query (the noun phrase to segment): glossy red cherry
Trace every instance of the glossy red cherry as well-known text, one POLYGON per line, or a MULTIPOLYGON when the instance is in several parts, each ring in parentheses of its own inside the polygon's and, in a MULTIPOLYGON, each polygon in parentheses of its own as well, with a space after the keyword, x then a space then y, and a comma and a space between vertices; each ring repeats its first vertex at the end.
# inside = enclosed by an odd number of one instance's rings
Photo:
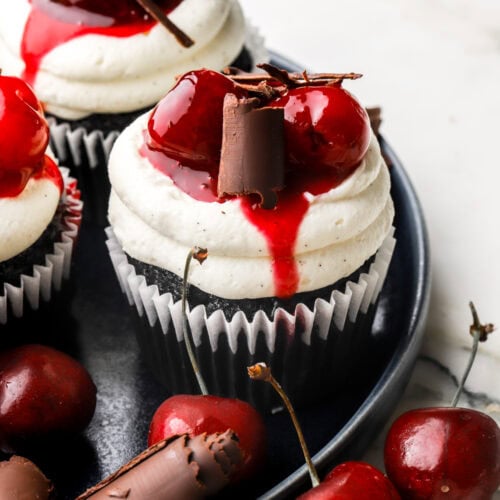
POLYGON ((284 107, 285 113, 285 127, 287 154, 288 160, 291 165, 310 169, 325 168, 332 168, 351 171, 360 163, 368 148, 370 139, 370 127, 368 114, 362 105, 347 91, 338 85, 320 87, 302 87, 290 90, 287 94, 271 103, 271 106, 284 107))
POLYGON ((60 437, 81 431, 88 425, 94 413, 96 401, 96 388, 89 374, 81 364, 64 353, 43 345, 24 345, 0 353, 0 449, 7 452, 29 447, 32 442, 60 437))
POLYGON ((171 436, 184 433, 195 435, 205 433, 223 432, 227 429, 231 429, 237 434, 244 458, 241 470, 236 479, 249 479, 265 461, 266 432, 264 423, 259 413, 249 404, 241 400, 208 395, 175 395, 162 403, 156 411, 151 421, 148 438, 148 446, 171 436))
POLYGON ((324 479, 319 485, 299 497, 300 500, 397 500, 401 498, 393 485, 385 475, 379 470, 368 463, 352 461, 343 463, 334 468, 324 479))
POLYGON ((160 151, 184 165, 200 169, 213 165, 218 167, 222 140, 223 101, 226 94, 231 93, 243 98, 245 92, 234 84, 230 79, 219 73, 204 69, 187 73, 181 77, 169 93, 162 99, 153 112, 148 124, 149 137, 147 143, 151 149, 160 151))
MULTIPOLYGON (((152 20, 149 16, 139 4, 136 0, 47 0, 43 1, 34 2, 38 8, 57 19, 70 23, 79 23, 92 26, 113 26, 132 23, 145 22, 152 20)), ((167 13, 171 11, 180 4, 182 0, 157 0, 154 2, 167 13)))
POLYGON ((400 416, 391 427, 386 441, 384 455, 387 474, 405 499, 490 500, 493 494, 500 485, 500 429, 493 419, 481 412, 462 408, 429 408, 410 411, 400 416))
POLYGON ((16 77, 0 76, 0 175, 4 172, 9 171, 32 170, 42 163, 49 140, 49 127, 44 117, 40 103, 29 86, 22 80, 16 77))

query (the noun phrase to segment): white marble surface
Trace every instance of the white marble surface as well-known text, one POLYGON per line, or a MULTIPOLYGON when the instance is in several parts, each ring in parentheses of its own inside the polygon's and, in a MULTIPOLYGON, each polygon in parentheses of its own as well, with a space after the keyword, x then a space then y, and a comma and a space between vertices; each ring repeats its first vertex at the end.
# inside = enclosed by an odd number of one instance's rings
MULTIPOLYGON (((430 237, 433 287, 428 324, 421 356, 407 390, 394 416, 411 407, 447 404, 453 396, 456 378, 460 377, 470 348, 468 300, 474 300, 482 321, 500 324, 500 162, 497 155, 500 142, 500 4, 497 0, 380 0, 376 2, 365 0, 240 0, 250 21, 259 28, 270 49, 280 52, 309 69, 320 71, 357 71, 365 75, 361 80, 345 84, 366 105, 382 105, 384 114, 383 132, 405 165, 422 203, 430 237)), ((500 334, 498 330, 480 348, 480 354, 466 386, 469 391, 460 404, 476 406, 500 422, 500 334)), ((380 463, 382 435, 367 455, 370 461, 380 463)))

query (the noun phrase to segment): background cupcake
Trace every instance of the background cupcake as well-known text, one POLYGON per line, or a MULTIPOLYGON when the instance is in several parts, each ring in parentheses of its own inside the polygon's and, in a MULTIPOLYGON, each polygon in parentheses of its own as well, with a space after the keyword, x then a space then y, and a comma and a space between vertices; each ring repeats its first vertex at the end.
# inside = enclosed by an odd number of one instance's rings
POLYGON ((365 348, 369 348, 373 313, 391 259, 394 242, 392 235, 393 204, 390 195, 390 179, 375 136, 371 134, 367 113, 340 85, 340 76, 320 77, 282 74, 277 78, 237 77, 235 82, 217 73, 196 71, 186 74, 152 112, 142 116, 124 131, 113 148, 108 167, 112 186, 109 209, 108 247, 122 287, 143 321, 138 339, 155 374, 174 392, 197 390, 184 353, 180 296, 181 278, 188 250, 195 245, 207 248, 209 256, 203 266, 193 265, 190 276, 189 322, 201 368, 212 393, 240 397, 269 408, 273 396, 248 381, 245 367, 262 360, 269 364, 297 405, 334 392, 352 373, 365 348), (241 188, 234 188, 234 179, 221 183, 230 163, 245 167, 234 178, 245 179, 241 188), (244 123, 236 126, 228 117, 240 114, 244 123), (273 150, 270 156, 261 156, 262 150, 273 150), (261 180, 271 171, 271 183, 261 180), (256 177, 252 174, 264 165, 256 177))
MULTIPOLYGON (((244 47, 246 32, 241 8, 236 0, 165 0, 157 3, 172 22, 195 43, 189 47, 182 46, 174 35, 149 15, 138 2, 131 0, 116 2, 88 2, 83 0, 66 5, 56 1, 34 2, 23 0, 11 6, 0 7, 0 65, 5 73, 21 76, 32 85, 48 113, 54 120, 51 128, 53 149, 63 163, 76 168, 82 191, 93 199, 101 191, 93 211, 101 214, 110 189, 105 172, 100 170, 119 131, 147 108, 155 104, 172 84, 175 76, 195 67, 207 67, 221 69, 241 57, 240 63, 250 69, 251 59, 244 47)), ((252 35, 247 45, 259 47, 253 57, 262 58, 262 44, 252 35)))
POLYGON ((6 331, 6 326, 16 318, 22 318, 52 301, 69 275, 72 251, 78 232, 82 208, 75 180, 69 177, 67 169, 59 169, 53 158, 45 153, 49 139, 49 127, 43 116, 40 104, 29 87, 19 78, 0 76, 0 287, 0 333, 6 331))

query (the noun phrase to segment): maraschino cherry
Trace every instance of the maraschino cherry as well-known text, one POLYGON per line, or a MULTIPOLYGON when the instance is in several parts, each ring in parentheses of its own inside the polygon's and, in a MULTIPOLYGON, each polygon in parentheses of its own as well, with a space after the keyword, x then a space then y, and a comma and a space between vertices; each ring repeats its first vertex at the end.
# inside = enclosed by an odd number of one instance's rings
POLYGON ((17 77, 0 76, 0 184, 16 184, 16 194, 22 191, 32 174, 37 170, 42 168, 49 139, 49 127, 44 117, 42 107, 30 87, 22 80, 17 77))
MULTIPOLYGON (((223 103, 226 94, 231 93, 240 98, 246 97, 250 94, 257 95, 270 107, 284 107, 287 156, 289 167, 302 167, 315 170, 326 168, 350 172, 357 167, 367 151, 371 134, 368 114, 360 103, 333 78, 331 84, 321 86, 304 83, 300 87, 287 89, 276 80, 263 79, 260 86, 244 85, 238 76, 231 78, 210 70, 198 70, 187 73, 180 78, 174 87, 155 109, 148 123, 148 147, 160 151, 183 164, 195 169, 218 168, 222 138, 222 125, 223 103)), ((265 69, 274 68, 266 64, 265 69)))
POLYGON ((32 447, 41 442, 46 443, 81 431, 88 425, 94 413, 96 402, 96 388, 90 376, 83 366, 71 357, 50 347, 35 344, 16 347, 0 353, 0 450, 10 452, 32 447))
POLYGON ((279 383, 273 376, 269 367, 263 363, 258 363, 248 368, 248 374, 250 378, 267 382, 274 388, 283 401, 292 419, 308 468, 313 488, 299 497, 300 500, 400 500, 400 496, 393 485, 383 473, 367 463, 354 461, 342 463, 329 472, 321 484, 315 467, 313 463, 294 409, 287 395, 279 383))
POLYGON ((370 140, 370 124, 368 115, 364 107, 346 90, 338 83, 327 86, 315 87, 305 86, 289 90, 284 96, 272 102, 271 106, 284 107, 285 113, 285 129, 288 161, 290 165, 310 169, 332 168, 350 172, 358 166, 367 151, 370 140))
POLYGON ((209 395, 194 354, 188 330, 186 310, 187 284, 187 279, 190 263, 193 257, 202 263, 207 255, 207 250, 196 248, 189 252, 185 265, 182 295, 183 329, 185 344, 202 395, 174 395, 163 402, 156 411, 151 421, 148 438, 148 447, 167 438, 180 434, 199 435, 203 433, 213 434, 231 429, 236 433, 243 456, 243 462, 240 470, 231 480, 235 481, 251 478, 264 462, 266 453, 266 429, 261 416, 250 404, 238 399, 209 395))
POLYGON ((480 411, 455 407, 464 385, 477 350, 478 342, 485 339, 493 329, 492 324, 482 325, 471 302, 473 321, 471 328, 474 342, 470 360, 451 407, 418 409, 409 411, 398 418, 391 427, 386 440, 384 457, 387 474, 405 499, 489 500, 500 485, 500 428, 494 420, 480 411))
POLYGON ((189 72, 183 75, 176 84, 155 108, 149 120, 147 145, 152 149, 163 152, 167 156, 178 161, 183 165, 199 170, 209 168, 218 169, 220 158, 222 138, 223 103, 226 94, 232 93, 242 98, 247 93, 225 76, 220 73, 204 69, 189 72))
MULTIPOLYGON (((151 21, 151 19, 141 6, 137 0, 107 0, 104 2, 100 0, 39 0, 31 2, 37 5, 36 7, 65 21, 70 22, 74 20, 85 20, 94 26, 113 26, 136 23, 146 23, 151 21), (86 13, 94 14, 94 17, 82 17, 86 13), (66 17, 62 13, 66 10, 66 17)), ((161 9, 167 13, 173 10, 183 0, 156 0, 155 2, 161 9)))

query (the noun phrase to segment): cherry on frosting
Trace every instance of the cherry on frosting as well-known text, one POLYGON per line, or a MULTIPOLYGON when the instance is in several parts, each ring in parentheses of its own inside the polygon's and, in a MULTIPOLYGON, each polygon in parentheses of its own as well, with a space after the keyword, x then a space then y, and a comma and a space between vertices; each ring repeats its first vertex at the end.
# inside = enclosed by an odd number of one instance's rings
POLYGON ((362 105, 346 90, 338 84, 322 87, 301 87, 290 90, 287 94, 273 102, 271 106, 284 107, 285 113, 285 131, 289 165, 303 167, 309 170, 314 169, 331 168, 342 170, 351 171, 360 163, 368 148, 370 140, 370 126, 368 114, 362 105))
POLYGON ((44 155, 49 141, 49 127, 44 117, 40 103, 29 86, 19 78, 6 76, 0 76, 0 197, 13 197, 22 192, 31 177, 43 177, 50 178, 62 191, 62 180, 58 169, 54 162, 44 155))
MULTIPOLYGON (((367 113, 351 95, 338 86, 294 88, 284 96, 270 103, 271 106, 285 106, 288 162, 285 188, 278 193, 278 205, 272 210, 262 209, 253 197, 241 197, 240 201, 243 214, 265 238, 272 259, 275 295, 288 298, 298 290, 299 274, 294 252, 300 225, 309 207, 306 193, 320 195, 339 185, 356 169, 367 150, 370 138, 370 127, 367 113), (315 144, 322 137, 320 148, 315 144), (310 148, 310 157, 306 154, 310 148)), ((170 177, 177 187, 197 200, 207 202, 223 202, 217 195, 217 185, 222 136, 223 99, 228 91, 244 98, 246 92, 222 74, 206 70, 198 70, 185 74, 155 108, 149 120, 144 143, 140 151, 158 170, 170 177)))
MULTIPOLYGON (((33 7, 39 9, 53 17, 62 21, 74 24, 84 24, 88 26, 98 26, 102 27, 141 23, 149 23, 154 21, 149 15, 139 4, 136 0, 31 0, 33 7)), ((169 13, 179 5, 182 0, 156 0, 155 2, 165 13, 169 13)))
POLYGON ((172 90, 160 101, 150 118, 148 125, 148 148, 159 151, 170 157, 196 170, 209 170, 212 176, 216 178, 219 164, 222 138, 223 103, 226 93, 231 93, 243 98, 247 93, 237 86, 228 78, 221 74, 214 71, 204 69, 187 73, 180 78, 172 90))

